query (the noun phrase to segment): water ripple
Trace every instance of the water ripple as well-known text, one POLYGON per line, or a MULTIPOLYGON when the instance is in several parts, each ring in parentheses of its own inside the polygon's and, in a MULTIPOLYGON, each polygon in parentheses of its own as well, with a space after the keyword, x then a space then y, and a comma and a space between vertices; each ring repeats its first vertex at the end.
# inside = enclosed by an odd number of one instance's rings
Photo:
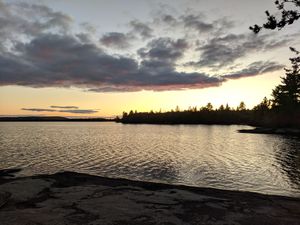
POLYGON ((244 126, 230 126, 178 125, 174 126, 146 125, 125 125, 113 123, 49 123, 45 122, 25 123, 0 123, 0 168, 23 167, 23 174, 51 173, 63 170, 70 170, 111 177, 122 177, 131 179, 164 182, 170 183, 238 190, 250 191, 300 197, 300 139, 296 138, 268 135, 244 134, 236 133, 237 129, 248 128, 244 126))

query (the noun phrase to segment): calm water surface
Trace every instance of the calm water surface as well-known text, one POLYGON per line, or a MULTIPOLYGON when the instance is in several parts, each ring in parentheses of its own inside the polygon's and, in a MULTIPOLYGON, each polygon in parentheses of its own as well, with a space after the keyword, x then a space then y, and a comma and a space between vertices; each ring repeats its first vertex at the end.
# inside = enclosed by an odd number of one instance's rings
POLYGON ((275 135, 249 134, 240 134, 235 130, 250 127, 244 126, 220 126, 190 125, 126 125, 113 123, 73 122, 6 122, 0 124, 0 169, 16 167, 23 168, 22 174, 30 174, 51 173, 64 170, 80 172, 110 177, 119 177, 137 180, 151 181, 226 189, 252 191, 265 193, 300 197, 300 139, 275 135))

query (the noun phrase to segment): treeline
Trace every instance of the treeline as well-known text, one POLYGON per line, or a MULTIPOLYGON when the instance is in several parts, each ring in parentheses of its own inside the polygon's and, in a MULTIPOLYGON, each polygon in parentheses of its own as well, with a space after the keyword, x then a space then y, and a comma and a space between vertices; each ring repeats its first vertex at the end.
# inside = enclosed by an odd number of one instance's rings
POLYGON ((122 118, 116 120, 119 122, 126 123, 136 123, 159 124, 218 124, 222 125, 239 124, 244 124, 256 126, 281 127, 300 127, 300 110, 290 112, 279 110, 272 105, 271 101, 266 98, 263 101, 252 109, 246 109, 246 104, 242 101, 237 108, 233 108, 227 105, 214 108, 210 102, 204 107, 197 109, 197 107, 191 107, 186 110, 180 110, 178 106, 173 110, 166 112, 156 112, 152 111, 148 112, 139 112, 131 110, 130 113, 124 112, 122 118))
POLYGON ((122 117, 121 122, 126 123, 142 123, 165 124, 230 124, 234 123, 241 124, 248 118, 250 118, 249 114, 249 110, 244 109, 234 110, 227 105, 226 106, 222 106, 218 109, 213 109, 212 103, 208 103, 207 106, 197 109, 197 107, 190 107, 189 109, 181 111, 178 106, 173 110, 166 112, 143 112, 131 111, 128 113, 124 112, 122 117))

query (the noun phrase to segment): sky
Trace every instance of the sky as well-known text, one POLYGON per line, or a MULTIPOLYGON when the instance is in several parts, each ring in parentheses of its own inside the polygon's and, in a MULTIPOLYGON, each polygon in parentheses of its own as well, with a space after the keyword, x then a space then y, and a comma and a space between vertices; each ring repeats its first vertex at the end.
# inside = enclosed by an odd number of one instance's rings
POLYGON ((77 0, 0 0, 0 116, 33 115, 96 117, 107 117, 121 115, 123 111, 135 110, 140 111, 169 111, 177 106, 181 109, 204 106, 210 101, 216 108, 225 103, 235 107, 243 100, 250 109, 265 97, 270 98, 272 89, 280 83, 280 77, 284 75, 284 67, 289 65, 289 57, 294 56, 289 50, 289 46, 299 47, 299 25, 288 26, 280 31, 263 31, 256 35, 249 30, 249 26, 266 22, 265 10, 276 13, 276 9, 272 0, 213 0, 209 1, 199 0, 110 0, 91 0, 87 1, 77 0))

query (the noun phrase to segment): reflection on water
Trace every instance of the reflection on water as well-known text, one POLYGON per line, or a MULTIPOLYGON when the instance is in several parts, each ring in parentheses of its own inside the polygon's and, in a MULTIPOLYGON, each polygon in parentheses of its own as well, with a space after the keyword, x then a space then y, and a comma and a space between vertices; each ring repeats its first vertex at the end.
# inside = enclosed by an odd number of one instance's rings
POLYGON ((289 178, 290 182, 290 184, 294 186, 295 189, 300 189, 300 150, 299 139, 291 137, 285 137, 287 138, 282 138, 282 142, 277 146, 276 157, 277 161, 280 166, 280 168, 285 175, 289 178))
POLYGON ((236 132, 237 129, 248 128, 244 126, 216 126, 194 125, 125 125, 113 123, 34 122, 21 122, 9 123, 0 123, 0 168, 22 167, 24 174, 51 173, 63 170, 68 170, 112 177, 123 177, 132 179, 163 182, 226 189, 253 191, 272 194, 295 196, 300 196, 300 142, 299 138, 286 137, 274 135, 250 134, 241 134, 236 132))

